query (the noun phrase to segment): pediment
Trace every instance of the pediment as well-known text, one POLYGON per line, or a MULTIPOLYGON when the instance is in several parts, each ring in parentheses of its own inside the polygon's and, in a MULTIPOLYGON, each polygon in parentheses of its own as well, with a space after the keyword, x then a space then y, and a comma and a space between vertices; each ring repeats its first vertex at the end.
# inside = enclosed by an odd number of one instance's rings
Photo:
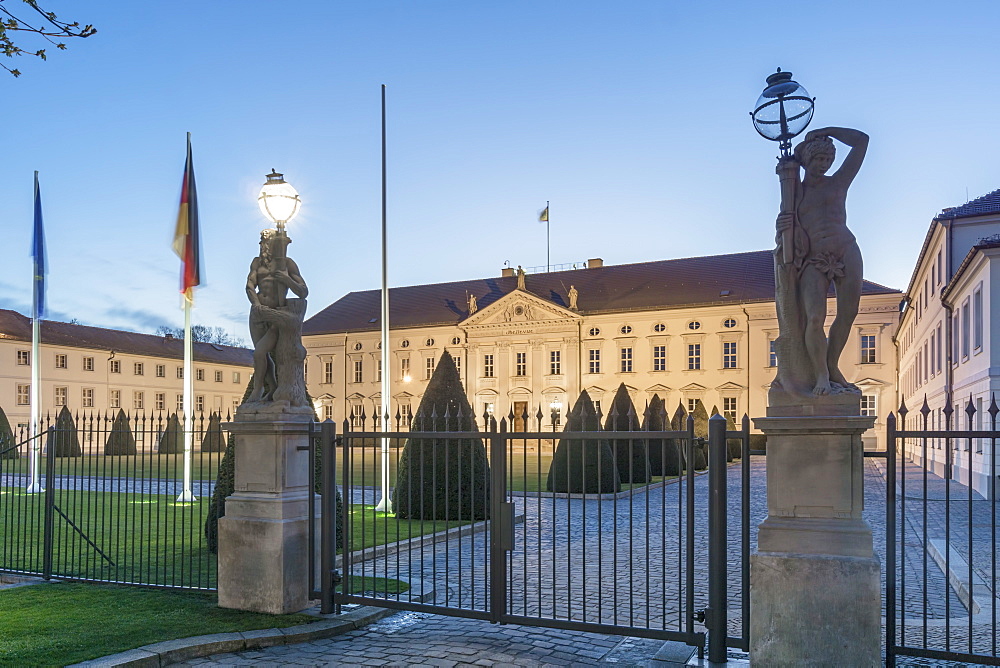
POLYGON ((673 390, 669 387, 659 383, 649 386, 645 391, 650 394, 655 393, 668 393, 673 390))
POLYGON ((691 383, 679 389, 682 391, 685 392, 703 392, 707 390, 706 387, 696 383, 691 383))
POLYGON ((508 294, 474 314, 459 325, 466 330, 526 329, 525 333, 534 333, 534 331, 546 331, 545 328, 554 326, 561 328, 575 327, 581 316, 573 311, 569 310, 524 291, 517 290, 508 294))
POLYGON ((747 388, 737 383, 729 381, 720 385, 715 388, 718 391, 741 391, 747 388))
POLYGON ((854 382, 853 384, 859 387, 873 388, 877 387, 881 387, 886 385, 886 383, 874 378, 869 377, 854 382))
POLYGON ((393 395, 394 399, 401 400, 411 399, 415 396, 408 392, 404 391, 393 395))
POLYGON ((352 401, 356 401, 366 399, 365 395, 358 392, 348 395, 347 399, 352 401))
POLYGON ((607 391, 601 387, 595 386, 591 386, 584 389, 593 400, 595 396, 599 398, 603 396, 607 391))
POLYGON ((326 402, 334 400, 335 396, 329 393, 325 393, 317 397, 316 397, 314 401, 322 402, 326 402))

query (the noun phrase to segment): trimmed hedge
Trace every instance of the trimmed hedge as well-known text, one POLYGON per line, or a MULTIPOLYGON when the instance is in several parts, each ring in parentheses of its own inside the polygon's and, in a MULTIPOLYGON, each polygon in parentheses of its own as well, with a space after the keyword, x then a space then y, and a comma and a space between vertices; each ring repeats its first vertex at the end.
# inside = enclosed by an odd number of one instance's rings
POLYGON ((105 455, 134 455, 137 451, 135 438, 128 419, 123 409, 120 408, 112 423, 111 429, 105 444, 105 455))
POLYGON ((55 457, 77 457, 82 456, 82 451, 75 422, 68 408, 64 405, 58 415, 53 431, 48 433, 46 444, 46 450, 52 450, 55 457))
POLYGON ((184 452, 184 432, 177 413, 176 412, 169 415, 165 429, 161 433, 158 444, 158 452, 161 454, 179 454, 184 452))
MULTIPOLYGON (((674 476, 681 475, 684 470, 683 458, 675 439, 650 439, 646 441, 651 476, 674 476)), ((668 431, 674 429, 668 421, 664 402, 658 395, 654 394, 647 409, 642 429, 646 431, 668 431)))
POLYGON ((490 471, 485 446, 480 438, 423 438, 414 435, 423 432, 477 431, 476 417, 462 385, 460 375, 450 354, 446 350, 438 362, 421 400, 410 433, 401 453, 392 499, 393 509, 398 518, 470 521, 490 518, 490 471))
POLYGON ((600 422, 593 403, 588 394, 584 389, 569 414, 564 431, 594 431, 596 437, 592 439, 559 439, 548 473, 546 489, 551 492, 574 493, 615 493, 620 491, 621 484, 611 447, 607 440, 600 438, 600 422))
POLYGON ((201 443, 201 452, 220 452, 224 451, 226 443, 221 427, 221 415, 217 412, 212 412, 201 443))
POLYGON ((19 448, 15 447, 14 435, 10 425, 9 421, 2 408, 0 408, 0 459, 13 459, 18 457, 18 452, 19 448))
MULTIPOLYGON (((692 462, 687 462, 687 444, 686 439, 680 439, 676 441, 677 446, 680 450, 685 461, 685 470, 689 464, 696 470, 703 470, 707 468, 707 463, 706 450, 696 444, 692 447, 693 453, 692 462)), ((671 421, 673 430, 683 431, 687 431, 687 413, 680 401, 671 421)), ((696 421, 695 426, 695 437, 701 436, 697 430, 698 425, 696 421)), ((706 420, 706 432, 707 430, 707 418, 706 420)))
MULTIPOLYGON (((621 483, 647 483, 650 479, 649 465, 645 440, 631 439, 612 439, 610 442, 621 483)), ((620 383, 604 425, 604 431, 625 431, 638 430, 640 426, 631 397, 624 383, 620 383)))
MULTIPOLYGON (((729 441, 734 439, 726 439, 726 459, 727 463, 733 462, 733 449, 729 441)), ((713 405, 711 413, 712 416, 721 415, 718 409, 717 405, 713 405)), ((727 424, 726 429, 730 430, 734 429, 734 425, 731 420, 727 419, 727 424)))

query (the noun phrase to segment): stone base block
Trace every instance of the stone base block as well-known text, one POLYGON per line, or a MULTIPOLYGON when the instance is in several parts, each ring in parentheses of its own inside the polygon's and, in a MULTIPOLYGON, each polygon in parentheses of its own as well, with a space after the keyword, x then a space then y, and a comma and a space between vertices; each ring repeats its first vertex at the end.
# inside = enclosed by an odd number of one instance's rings
POLYGON ((772 667, 833 667, 850 666, 859 668, 881 666, 881 623, 880 563, 876 558, 845 557, 759 553, 751 557, 750 620, 750 656, 752 665, 772 667))
POLYGON ((306 498, 291 500, 287 499, 247 504, 269 506, 272 512, 261 512, 258 516, 228 515, 229 506, 234 505, 238 511, 240 503, 230 504, 234 500, 239 501, 239 495, 233 495, 227 502, 227 515, 219 520, 218 597, 220 607, 274 614, 286 614, 298 612, 309 606, 308 542, 308 518, 304 513, 293 511, 306 508, 306 498))

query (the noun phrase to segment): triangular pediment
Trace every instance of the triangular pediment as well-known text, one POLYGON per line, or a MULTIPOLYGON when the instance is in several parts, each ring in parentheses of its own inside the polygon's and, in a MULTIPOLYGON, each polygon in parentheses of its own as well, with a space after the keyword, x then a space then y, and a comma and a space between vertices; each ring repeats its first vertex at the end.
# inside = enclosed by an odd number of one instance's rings
POLYGON ((607 391, 601 387, 595 386, 592 386, 585 388, 591 399, 597 398, 601 398, 607 391))
POLYGON ((506 295, 469 317, 459 325, 468 331, 506 329, 513 327, 533 329, 544 332, 547 327, 567 328, 575 327, 581 316, 575 312, 524 291, 517 290, 506 295))
POLYGON ((331 401, 336 397, 328 392, 316 397, 315 401, 324 402, 331 401))
POLYGON ((874 378, 869 377, 854 382, 853 384, 859 387, 872 388, 877 387, 881 387, 886 385, 886 383, 874 378))
POLYGON ((747 388, 737 383, 730 381, 716 387, 715 389, 718 391, 741 391, 747 388))
POLYGON ((414 395, 408 392, 404 391, 393 395, 395 399, 400 400, 405 400, 413 398, 414 395))
POLYGON ((706 387, 696 383, 691 383, 679 389, 684 392, 703 392, 707 389, 706 387))
POLYGON ((645 391, 650 394, 657 393, 668 393, 673 390, 669 387, 659 383, 649 386, 645 391))
POLYGON ((352 401, 356 401, 361 400, 366 398, 365 395, 364 395, 360 393, 356 392, 349 395, 348 395, 347 399, 352 401))

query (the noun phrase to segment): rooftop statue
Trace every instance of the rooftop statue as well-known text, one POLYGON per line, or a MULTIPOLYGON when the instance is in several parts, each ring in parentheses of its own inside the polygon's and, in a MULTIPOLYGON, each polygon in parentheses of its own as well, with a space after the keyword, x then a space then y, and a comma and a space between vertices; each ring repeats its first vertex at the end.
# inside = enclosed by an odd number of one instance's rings
POLYGON ((850 405, 859 401, 860 390, 845 378, 839 367, 839 360, 849 338, 852 325, 858 312, 863 280, 863 263, 860 249, 846 222, 846 198, 848 190, 864 160, 869 140, 865 133, 847 128, 830 127, 810 131, 796 148, 793 155, 780 160, 776 170, 782 185, 781 213, 777 217, 777 246, 775 253, 776 306, 780 333, 775 345, 778 365, 776 378, 769 393, 769 405, 800 405, 814 403, 850 405), (836 292, 836 315, 827 335, 824 328, 827 315, 827 298, 831 282, 836 292), (827 174, 835 159, 834 139, 846 145, 851 149, 839 169, 833 174, 827 174))
POLYGON ((249 326, 254 348, 254 365, 253 390, 245 406, 250 410, 258 412, 273 412, 312 413, 306 394, 303 367, 306 352, 301 342, 301 331, 308 290, 296 264, 286 253, 290 240, 287 234, 269 229, 261 233, 259 256, 252 261, 245 291, 251 304, 249 326), (287 297, 290 290, 296 297, 287 297))

